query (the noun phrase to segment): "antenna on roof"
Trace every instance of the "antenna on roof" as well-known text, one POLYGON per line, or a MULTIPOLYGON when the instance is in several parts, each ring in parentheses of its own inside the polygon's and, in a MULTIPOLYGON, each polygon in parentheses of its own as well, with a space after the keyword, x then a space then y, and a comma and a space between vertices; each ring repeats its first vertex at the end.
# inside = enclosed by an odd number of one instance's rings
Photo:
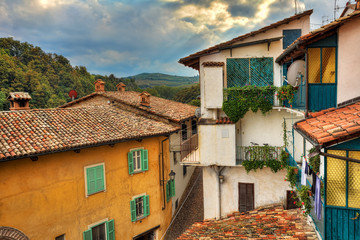
POLYGON ((294 0, 295 4, 294 6, 295 8, 295 16, 298 12, 297 5, 297 0, 294 0))

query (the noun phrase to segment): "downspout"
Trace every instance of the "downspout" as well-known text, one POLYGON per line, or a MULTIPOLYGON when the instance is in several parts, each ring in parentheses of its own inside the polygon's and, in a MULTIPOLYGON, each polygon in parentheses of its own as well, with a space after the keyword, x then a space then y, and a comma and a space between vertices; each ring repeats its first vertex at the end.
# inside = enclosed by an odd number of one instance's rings
POLYGON ((166 137, 165 139, 161 141, 161 171, 160 175, 161 177, 160 182, 160 186, 162 186, 163 198, 163 205, 162 209, 163 211, 166 207, 166 203, 165 186, 164 181, 165 183, 164 172, 164 142, 168 140, 169 138, 170 137, 166 137))
POLYGON ((216 217, 217 221, 219 219, 221 219, 221 184, 223 180, 223 176, 221 175, 222 171, 226 168, 224 167, 225 166, 221 167, 214 165, 215 166, 211 166, 214 171, 215 172, 217 177, 218 191, 218 212, 216 217))
POLYGON ((309 82, 308 84, 309 80, 309 73, 308 75, 309 69, 309 65, 308 54, 308 50, 307 48, 305 53, 306 69, 306 80, 305 78, 306 84, 306 91, 305 108, 305 118, 308 117, 309 107, 309 82))

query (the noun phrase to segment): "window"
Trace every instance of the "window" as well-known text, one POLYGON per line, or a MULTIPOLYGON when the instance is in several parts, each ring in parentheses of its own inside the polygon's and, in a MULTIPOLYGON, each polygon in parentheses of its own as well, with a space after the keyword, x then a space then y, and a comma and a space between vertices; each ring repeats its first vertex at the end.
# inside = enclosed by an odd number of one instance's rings
POLYGON ((104 163, 92 166, 90 166, 85 168, 86 187, 86 191, 87 195, 90 195, 99 192, 105 191, 105 184, 104 167, 104 163))
POLYGON ((166 184, 166 196, 167 202, 169 202, 171 198, 175 196, 175 180, 169 180, 166 184))
POLYGON ((187 173, 187 166, 185 165, 183 165, 183 175, 184 177, 187 173))
POLYGON ((143 196, 135 197, 130 201, 131 215, 131 221, 134 222, 140 219, 144 218, 148 216, 150 212, 149 203, 149 195, 141 195, 143 196))
POLYGON ((294 42, 297 38, 301 36, 301 29, 291 29, 287 30, 283 30, 283 37, 284 35, 283 42, 283 49, 287 48, 288 46, 294 42))
POLYGON ((336 47, 331 47, 329 48, 308 48, 308 70, 309 68, 308 75, 309 83, 335 83, 336 58, 336 47))
POLYGON ((185 140, 187 140, 187 125, 186 124, 182 124, 182 128, 181 133, 183 142, 185 140))
POLYGON ((191 122, 192 130, 192 135, 198 134, 197 133, 197 121, 196 120, 192 120, 191 122))
POLYGON ((177 152, 175 151, 173 151, 173 159, 174 165, 176 165, 178 161, 177 156, 177 152))
POLYGON ((99 224, 97 224, 91 227, 87 230, 83 232, 83 239, 86 240, 115 240, 115 233, 114 224, 114 220, 109 220, 111 221, 106 221, 99 224))
POLYGON ((65 234, 63 234, 61 235, 56 237, 55 240, 65 240, 65 234))
POLYGON ((265 58, 231 58, 227 59, 227 66, 226 64, 227 71, 227 88, 234 87, 242 87, 246 85, 250 85, 263 86, 273 85, 273 58, 263 57, 265 58))
POLYGON ((144 149, 135 149, 137 150, 133 150, 128 153, 128 161, 129 173, 130 175, 135 173, 142 172, 148 170, 148 150, 144 149))

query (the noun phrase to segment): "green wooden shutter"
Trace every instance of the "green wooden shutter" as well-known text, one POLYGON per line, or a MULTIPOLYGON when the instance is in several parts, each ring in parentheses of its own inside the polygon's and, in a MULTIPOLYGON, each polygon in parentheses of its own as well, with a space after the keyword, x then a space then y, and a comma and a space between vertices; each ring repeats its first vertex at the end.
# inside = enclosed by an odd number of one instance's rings
POLYGON ((132 152, 129 152, 128 155, 128 161, 129 173, 130 175, 134 173, 133 157, 133 156, 132 152))
POLYGON ((168 203, 171 197, 171 193, 170 195, 171 192, 170 187, 170 181, 167 181, 166 186, 166 200, 168 203))
POLYGON ((136 221, 136 205, 135 200, 131 200, 130 202, 131 214, 131 221, 134 222, 136 221))
POLYGON ((175 180, 171 180, 170 183, 170 187, 171 197, 174 197, 175 195, 175 180))
POLYGON ((95 168, 87 168, 86 171, 87 187, 87 194, 91 194, 96 192, 96 173, 95 168))
POLYGON ((115 240, 115 232, 114 225, 114 221, 113 219, 111 220, 107 222, 106 221, 107 233, 107 240, 115 240))
POLYGON ((149 195, 145 195, 143 198, 144 204, 144 216, 149 216, 150 212, 149 201, 149 195))
POLYGON ((141 151, 141 156, 142 166, 141 166, 143 171, 148 170, 148 150, 144 149, 142 150, 141 151))
POLYGON ((98 165, 100 166, 95 167, 96 177, 96 192, 102 191, 106 189, 105 188, 104 181, 105 183, 104 175, 104 171, 103 167, 105 166, 102 165, 98 165))
POLYGON ((87 230, 83 232, 83 239, 86 240, 92 240, 92 233, 91 229, 89 230, 87 230))

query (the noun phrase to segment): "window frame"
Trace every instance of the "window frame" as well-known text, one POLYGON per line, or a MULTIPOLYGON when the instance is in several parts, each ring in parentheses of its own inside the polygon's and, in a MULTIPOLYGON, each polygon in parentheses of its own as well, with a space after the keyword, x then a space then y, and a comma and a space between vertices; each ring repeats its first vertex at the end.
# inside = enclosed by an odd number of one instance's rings
POLYGON ((131 220, 132 222, 136 222, 149 216, 150 214, 150 208, 149 195, 146 194, 146 193, 142 193, 144 194, 141 194, 134 196, 130 202, 130 210, 131 220), (138 199, 142 199, 142 215, 139 216, 137 213, 138 213, 137 205, 136 200, 138 199), (135 213, 135 217, 134 219, 132 215, 134 211, 135 213), (135 209, 134 210, 132 206, 134 204, 135 209))
POLYGON ((181 140, 184 141, 188 140, 188 135, 187 130, 188 132, 188 127, 186 123, 183 123, 181 126, 181 140))
POLYGON ((148 150, 143 147, 138 147, 140 148, 134 148, 129 150, 128 155, 128 171, 130 175, 131 175, 142 172, 148 171, 149 167, 149 155, 148 150), (134 153, 135 153, 139 152, 140 164, 140 168, 138 165, 136 169, 135 170, 135 165, 137 165, 137 163, 134 163, 137 161, 136 157, 134 162, 134 153))
POLYGON ((92 229, 103 224, 104 224, 105 228, 105 239, 107 240, 111 240, 115 239, 115 228, 114 219, 108 220, 108 218, 106 218, 89 225, 87 230, 83 232, 83 239, 85 240, 85 234, 90 232, 91 234, 91 240, 92 238, 92 229), (109 232, 109 225, 111 224, 113 228, 112 232, 109 232), (109 239, 109 235, 112 233, 113 238, 111 239, 109 239))
POLYGON ((106 184, 105 167, 105 163, 104 162, 100 163, 86 166, 84 168, 85 188, 85 192, 86 198, 92 195, 102 192, 106 192, 106 184), (103 185, 104 185, 103 189, 93 192, 89 193, 88 183, 87 170, 91 168, 95 168, 99 166, 102 166, 103 178, 103 185))
MULTIPOLYGON (((315 47, 309 47, 308 46, 307 51, 310 49, 316 50, 314 49, 319 49, 319 82, 310 82, 310 79, 307 79, 308 84, 316 85, 317 84, 337 84, 337 62, 338 57, 337 46, 317 46, 315 47), (329 49, 332 48, 334 49, 335 66, 334 67, 334 82, 323 82, 323 74, 324 76, 323 69, 323 49, 329 49)), ((308 56, 306 57, 310 59, 310 57, 308 56)), ((312 67, 311 65, 309 68, 312 67)), ((309 77, 310 76, 306 77, 309 78, 309 77)), ((311 53, 310 56, 312 55, 311 53)), ((310 61, 312 60, 307 60, 310 61)))

